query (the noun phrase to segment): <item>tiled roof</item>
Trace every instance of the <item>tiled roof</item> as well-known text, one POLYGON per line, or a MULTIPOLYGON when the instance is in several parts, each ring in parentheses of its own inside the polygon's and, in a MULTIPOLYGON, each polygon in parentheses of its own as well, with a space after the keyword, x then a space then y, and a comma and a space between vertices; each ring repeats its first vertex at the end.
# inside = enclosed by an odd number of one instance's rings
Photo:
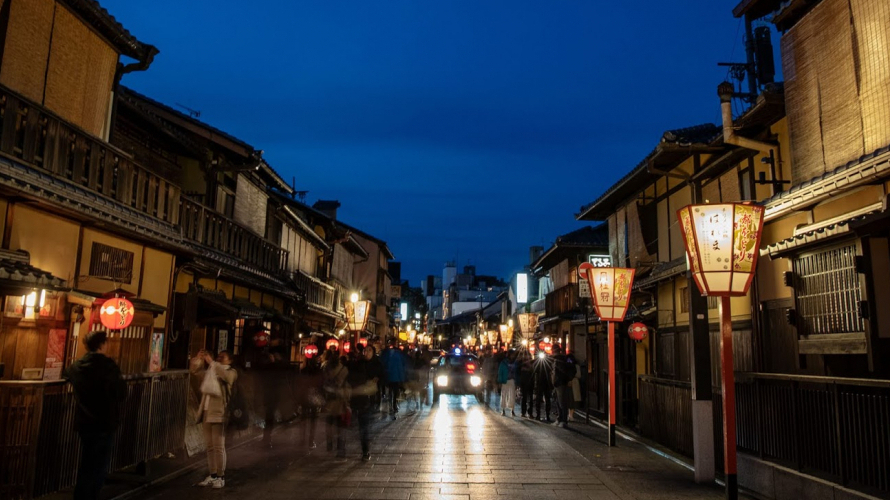
POLYGON ((554 244, 557 246, 608 246, 608 228, 606 224, 601 224, 595 227, 591 226, 586 226, 579 229, 558 237, 554 244))
POLYGON ((18 283, 25 287, 29 286, 51 288, 60 288, 65 285, 65 281, 59 278, 54 276, 50 273, 30 265, 30 259, 28 254, 23 251, 0 250, 0 280, 6 280, 18 283))
POLYGON ((865 220, 870 215, 876 212, 868 212, 870 213, 857 215, 844 220, 811 230, 796 235, 766 246, 760 250, 760 255, 764 256, 768 255, 772 258, 777 258, 788 253, 793 250, 809 245, 818 241, 822 241, 846 235, 852 230, 851 225, 856 222, 865 220))
POLYGON ((144 67, 148 66, 159 51, 155 46, 142 43, 117 21, 106 9, 101 6, 97 0, 63 0, 69 7, 88 22, 121 53, 143 63, 144 67))

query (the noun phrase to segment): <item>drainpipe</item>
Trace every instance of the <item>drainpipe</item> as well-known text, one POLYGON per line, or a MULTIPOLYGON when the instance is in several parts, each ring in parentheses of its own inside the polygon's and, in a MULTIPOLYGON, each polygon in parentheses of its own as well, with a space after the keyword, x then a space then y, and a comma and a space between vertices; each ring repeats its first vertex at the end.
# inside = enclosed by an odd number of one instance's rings
POLYGON ((731 101, 734 91, 734 87, 732 83, 728 82, 722 82, 718 87, 718 93, 721 103, 722 121, 723 127, 724 143, 738 146, 757 151, 768 156, 771 150, 776 149, 777 145, 748 138, 737 135, 733 126, 731 101))

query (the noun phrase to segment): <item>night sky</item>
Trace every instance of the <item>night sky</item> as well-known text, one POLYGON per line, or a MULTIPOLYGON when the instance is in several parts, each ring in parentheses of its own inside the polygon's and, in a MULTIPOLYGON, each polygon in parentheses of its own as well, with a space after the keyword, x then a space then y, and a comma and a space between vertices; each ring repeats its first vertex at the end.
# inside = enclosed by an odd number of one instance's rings
POLYGON ((444 261, 476 265, 478 273, 507 278, 527 264, 529 245, 551 245, 555 237, 583 226, 573 215, 630 170, 654 148, 663 130, 720 121, 716 86, 727 74, 716 62, 744 59, 741 23, 730 14, 737 0, 612 2, 591 0, 545 2, 540 0, 252 0, 100 0, 139 39, 161 50, 149 71, 127 75, 122 83, 174 107, 178 103, 201 111, 200 119, 253 144, 286 180, 296 179, 296 189, 309 191, 306 202, 335 198, 342 203, 338 218, 388 242, 413 287, 427 274, 440 275, 444 261))

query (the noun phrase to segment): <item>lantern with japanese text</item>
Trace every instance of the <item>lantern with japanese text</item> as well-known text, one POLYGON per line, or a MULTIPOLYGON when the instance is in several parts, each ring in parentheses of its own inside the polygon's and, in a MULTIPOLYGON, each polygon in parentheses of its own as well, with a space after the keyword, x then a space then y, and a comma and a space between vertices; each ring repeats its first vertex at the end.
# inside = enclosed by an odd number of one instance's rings
POLYGON ((305 347, 303 351, 304 355, 307 359, 311 359, 318 354, 318 349, 316 345, 314 344, 310 344, 305 347))
POLYGON ((124 329, 130 326, 134 318, 135 311, 132 303, 124 297, 108 298, 101 306, 99 314, 101 323, 110 330, 117 330, 124 329))
POLYGON ((635 341, 640 342, 646 339, 648 335, 648 327, 642 323, 636 322, 631 324, 628 330, 628 334, 631 339, 635 341))
POLYGON ((344 353, 350 353, 351 349, 351 342, 347 341, 343 343, 343 349, 344 353))
POLYGON ((584 270, 587 276, 591 297, 601 321, 606 321, 608 325, 609 410, 609 425, 608 446, 614 446, 616 441, 615 429, 617 417, 617 391, 615 369, 615 322, 622 322, 625 317, 630 304, 630 297, 635 273, 635 269, 625 268, 601 267, 586 267, 584 270))
POLYGON ((536 331, 538 323, 538 318, 537 314, 531 313, 525 313, 517 315, 520 328, 520 332, 523 339, 531 339, 536 331))
POLYGON ((329 339, 325 344, 325 348, 328 350, 339 350, 339 341, 335 339, 329 339))
POLYGON ((734 380, 731 310, 731 296, 746 296, 754 275, 758 258, 763 223, 764 207, 745 203, 726 203, 720 204, 688 205, 677 212, 688 261, 689 269, 702 295, 720 297, 719 313, 721 329, 720 339, 722 386, 725 484, 727 498, 737 498, 738 494, 734 380))
POLYGON ((265 347, 269 343, 270 337, 268 330, 259 330, 254 334, 253 338, 254 344, 258 347, 265 347))
POLYGON ((358 295, 354 293, 352 300, 345 303, 344 307, 346 319, 346 329, 353 333, 353 342, 358 342, 361 332, 365 330, 367 323, 371 307, 371 302, 367 300, 357 300, 358 295))

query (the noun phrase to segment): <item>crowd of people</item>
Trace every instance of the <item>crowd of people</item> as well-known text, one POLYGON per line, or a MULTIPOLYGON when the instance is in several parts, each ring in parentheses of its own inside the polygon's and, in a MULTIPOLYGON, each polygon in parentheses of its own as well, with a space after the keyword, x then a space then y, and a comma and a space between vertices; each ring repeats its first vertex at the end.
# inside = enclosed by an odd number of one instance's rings
MULTIPOLYGON (((294 383, 289 383, 302 426, 296 433, 298 445, 315 449, 317 421, 323 416, 327 450, 341 460, 346 458, 346 429, 356 420, 363 461, 370 461, 371 427, 375 414, 395 419, 400 411, 400 400, 413 402, 415 410, 437 402, 429 400, 430 367, 435 355, 427 348, 404 351, 392 340, 378 356, 376 347, 357 345, 348 355, 330 348, 319 357, 305 360, 294 383)), ((571 419, 574 407, 581 399, 580 381, 581 369, 572 354, 565 354, 557 343, 551 355, 535 357, 525 349, 506 352, 484 351, 479 359, 483 381, 483 403, 489 408, 494 395, 499 392, 500 414, 515 416, 517 403, 522 417, 551 422, 552 395, 556 398, 556 423, 565 427, 571 419)), ((118 422, 117 404, 124 397, 125 389, 118 366, 103 353, 108 339, 103 331, 89 333, 84 340, 88 353, 66 372, 78 401, 77 424, 84 450, 74 498, 96 498, 104 480, 111 449, 111 441, 118 422)), ((196 422, 201 426, 207 452, 208 476, 197 485, 215 488, 225 487, 226 455, 226 436, 232 429, 246 429, 250 424, 245 397, 240 389, 239 374, 228 351, 221 351, 215 356, 201 349, 190 361, 190 371, 200 387, 196 422)), ((282 383, 294 372, 279 352, 271 350, 261 371, 268 377, 262 385, 265 423, 262 444, 271 447, 271 434, 278 417, 282 383)))

